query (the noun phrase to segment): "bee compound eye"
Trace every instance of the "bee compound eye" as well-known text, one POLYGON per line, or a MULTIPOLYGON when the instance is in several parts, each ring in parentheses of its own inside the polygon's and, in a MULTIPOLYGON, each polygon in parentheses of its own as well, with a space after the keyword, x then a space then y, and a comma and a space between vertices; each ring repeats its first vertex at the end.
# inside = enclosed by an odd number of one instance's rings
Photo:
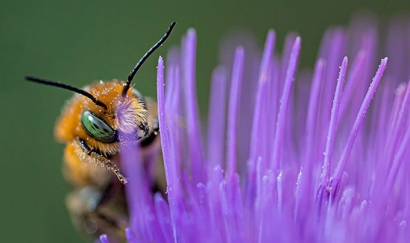
POLYGON ((106 122, 97 116, 93 113, 87 110, 88 111, 84 111, 81 118, 81 122, 84 129, 88 135, 101 142, 106 143, 111 143, 115 142, 117 137, 116 135, 116 131, 109 126, 106 122))

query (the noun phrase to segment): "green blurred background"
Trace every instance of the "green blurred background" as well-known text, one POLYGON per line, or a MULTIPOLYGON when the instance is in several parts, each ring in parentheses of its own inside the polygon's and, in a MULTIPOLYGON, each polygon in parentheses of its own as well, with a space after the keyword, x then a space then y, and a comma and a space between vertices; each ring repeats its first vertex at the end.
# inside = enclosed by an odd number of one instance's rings
POLYGON ((69 189, 61 176, 61 165, 63 145, 55 143, 53 135, 54 124, 64 103, 73 94, 66 91, 25 82, 24 75, 31 75, 64 82, 81 87, 99 79, 126 78, 132 67, 140 57, 163 33, 171 21, 177 21, 178 25, 170 40, 150 59, 135 77, 140 91, 146 95, 155 97, 155 82, 156 62, 159 55, 164 55, 171 46, 179 43, 181 37, 190 26, 196 28, 198 36, 197 75, 201 108, 205 109, 212 68, 217 64, 220 41, 233 30, 242 29, 252 31, 262 47, 268 28, 274 28, 278 35, 277 47, 280 51, 286 32, 297 31, 302 36, 303 44, 301 60, 301 67, 313 66, 322 34, 327 27, 334 25, 347 24, 351 15, 358 10, 371 10, 385 20, 396 12, 410 9, 410 0, 380 0, 374 1, 341 0, 299 1, 272 1, 268 3, 260 1, 181 1, 177 4, 170 1, 152 3, 124 0, 119 3, 104 1, 54 1, 50 0, 24 1, 2 0, 0 4, 0 92, 1 156, 0 183, 0 242, 83 242, 72 227, 64 203, 64 197, 69 189))

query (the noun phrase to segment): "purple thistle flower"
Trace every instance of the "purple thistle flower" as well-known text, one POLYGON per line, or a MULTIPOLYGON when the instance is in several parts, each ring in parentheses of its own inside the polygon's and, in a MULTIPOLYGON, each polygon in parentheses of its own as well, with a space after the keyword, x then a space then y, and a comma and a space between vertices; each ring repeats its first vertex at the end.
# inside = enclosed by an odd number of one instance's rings
MULTIPOLYGON (((163 59, 159 58, 157 74, 158 105, 162 147, 167 183, 167 200, 160 194, 151 195, 148 180, 134 154, 123 153, 124 165, 130 179, 127 188, 131 222, 125 234, 129 242, 374 242, 407 242, 410 231, 407 225, 410 215, 410 159, 410 85, 407 85, 409 76, 410 49, 407 44, 410 32, 409 21, 400 17, 392 21, 388 29, 385 52, 377 43, 379 34, 376 20, 371 16, 361 15, 353 19, 350 28, 333 28, 325 33, 319 56, 313 72, 303 72, 298 77, 296 72, 301 46, 301 38, 291 35, 286 39, 283 56, 275 54, 275 31, 269 31, 262 56, 251 45, 237 46, 233 52, 233 63, 226 63, 232 53, 226 50, 222 63, 213 73, 207 126, 202 134, 196 99, 195 74, 196 34, 191 28, 183 39, 180 49, 171 50, 167 58, 165 72, 163 59), (389 58, 390 68, 386 70, 387 58, 381 59, 380 51, 389 58)), ((109 242, 103 235, 100 242, 109 242)))

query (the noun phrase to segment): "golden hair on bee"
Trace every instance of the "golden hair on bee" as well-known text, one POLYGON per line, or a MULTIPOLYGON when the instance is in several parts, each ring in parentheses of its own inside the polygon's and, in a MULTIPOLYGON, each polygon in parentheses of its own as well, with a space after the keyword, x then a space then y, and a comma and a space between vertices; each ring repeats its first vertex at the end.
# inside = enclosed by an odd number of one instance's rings
POLYGON ((62 142, 72 142, 78 139, 78 145, 83 151, 83 153, 79 152, 78 148, 69 148, 74 144, 67 144, 66 157, 80 157, 79 159, 87 162, 91 162, 100 166, 108 168, 115 173, 118 178, 122 183, 126 184, 127 180, 121 173, 118 167, 105 158, 114 155, 118 152, 119 148, 118 142, 139 140, 149 134, 148 114, 141 97, 135 97, 130 89, 132 80, 139 69, 149 56, 168 38, 177 22, 172 22, 169 28, 163 37, 143 56, 130 73, 126 82, 124 83, 115 80, 111 82, 95 84, 83 90, 65 84, 32 77, 25 77, 29 81, 54 86, 73 91, 81 95, 75 97, 70 101, 57 124, 55 133, 58 140, 62 142), (73 152, 77 155, 69 155, 73 152), (133 133, 138 135, 133 137, 133 133))
POLYGON ((117 239, 123 239, 123 230, 128 223, 128 212, 124 192, 123 185, 127 184, 127 180, 121 171, 121 165, 118 154, 120 153, 120 144, 140 144, 144 163, 144 154, 152 154, 152 150, 160 150, 159 146, 160 141, 158 137, 159 129, 156 104, 148 98, 141 95, 130 83, 141 66, 153 52, 161 46, 171 34, 177 22, 172 22, 165 34, 157 43, 148 50, 134 67, 125 82, 116 80, 98 82, 81 89, 62 83, 31 77, 25 77, 28 81, 57 87, 75 92, 76 94, 66 105, 55 127, 55 135, 57 140, 66 144, 64 155, 63 173, 67 181, 74 186, 74 190, 68 195, 67 204, 74 222, 79 225, 80 230, 95 236, 104 233, 111 235, 117 235, 117 239), (101 167, 108 169, 103 171, 101 167))

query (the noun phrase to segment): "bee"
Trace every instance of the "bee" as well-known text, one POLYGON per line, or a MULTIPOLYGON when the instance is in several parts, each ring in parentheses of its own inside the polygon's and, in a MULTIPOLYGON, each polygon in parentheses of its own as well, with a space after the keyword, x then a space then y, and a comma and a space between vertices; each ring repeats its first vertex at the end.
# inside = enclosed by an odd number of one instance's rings
POLYGON ((128 225, 129 217, 124 188, 128 181, 121 171, 120 155, 121 151, 120 144, 134 145, 139 144, 142 156, 143 166, 153 179, 152 186, 160 190, 165 188, 163 166, 159 158, 160 152, 159 126, 156 103, 147 97, 142 96, 131 84, 136 73, 149 56, 164 43, 174 28, 177 22, 172 22, 165 34, 158 42, 147 51, 135 66, 125 82, 116 80, 95 83, 82 89, 61 83, 32 77, 25 77, 28 81, 57 87, 72 91, 76 93, 72 99, 68 101, 55 127, 55 138, 66 145, 64 154, 63 175, 73 188, 66 198, 66 203, 73 222, 78 230, 95 239, 103 233, 116 242, 125 242, 125 229, 128 225))

